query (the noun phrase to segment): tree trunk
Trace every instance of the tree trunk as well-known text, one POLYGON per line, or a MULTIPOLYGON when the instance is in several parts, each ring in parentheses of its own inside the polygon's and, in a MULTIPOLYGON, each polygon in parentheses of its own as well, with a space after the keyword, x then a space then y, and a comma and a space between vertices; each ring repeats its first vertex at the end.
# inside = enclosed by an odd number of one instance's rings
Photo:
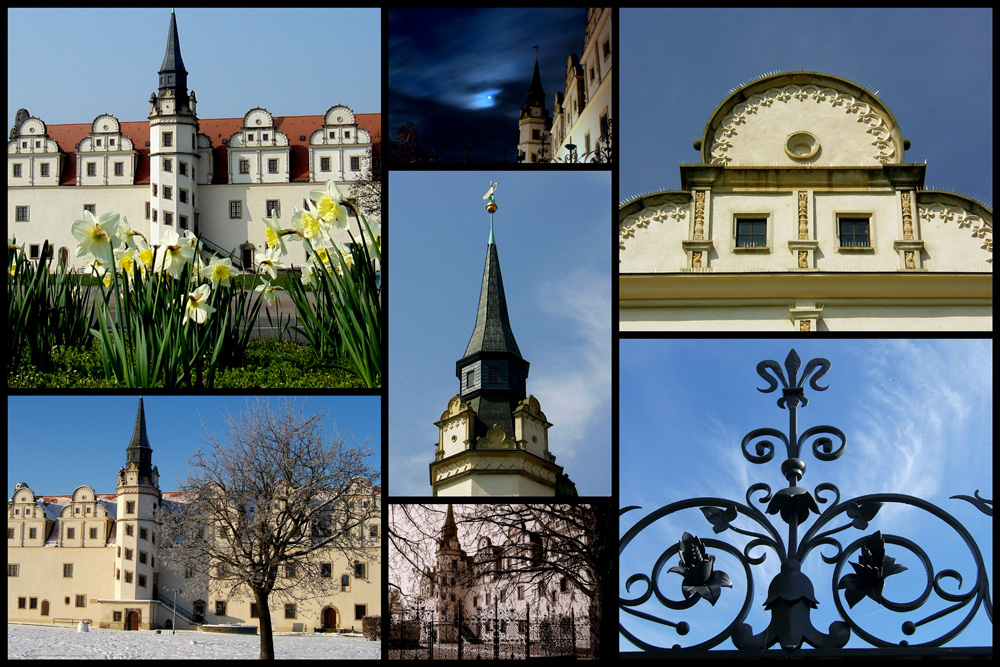
POLYGON ((259 628, 261 644, 260 655, 261 660, 275 660, 272 628, 268 601, 269 591, 262 589, 255 589, 254 592, 258 609, 259 619, 259 628))

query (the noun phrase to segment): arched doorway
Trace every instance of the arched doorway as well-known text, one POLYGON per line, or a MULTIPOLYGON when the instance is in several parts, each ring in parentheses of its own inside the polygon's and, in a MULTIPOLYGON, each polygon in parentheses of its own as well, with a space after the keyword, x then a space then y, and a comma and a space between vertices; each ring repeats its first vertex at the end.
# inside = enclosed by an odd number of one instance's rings
POLYGON ((206 605, 205 601, 200 600, 196 600, 193 604, 194 614, 194 619, 196 623, 204 623, 204 618, 206 605))
POLYGON ((49 600, 43 600, 41 606, 41 616, 49 616, 49 600))
POLYGON ((140 612, 136 610, 128 610, 126 613, 125 630, 138 630, 140 623, 140 612))
POLYGON ((337 629, 339 626, 340 616, 338 610, 334 607, 323 607, 321 614, 321 622, 323 630, 330 630, 337 629))

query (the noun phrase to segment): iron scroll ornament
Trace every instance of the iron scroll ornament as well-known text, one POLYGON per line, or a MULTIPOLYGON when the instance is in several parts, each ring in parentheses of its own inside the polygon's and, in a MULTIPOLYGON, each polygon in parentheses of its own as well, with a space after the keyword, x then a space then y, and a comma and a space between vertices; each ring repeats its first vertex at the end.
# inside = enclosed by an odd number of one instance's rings
MULTIPOLYGON (((706 640, 685 648, 689 651, 708 650, 730 638, 737 649, 765 650, 777 644, 789 652, 806 644, 814 648, 843 648, 853 634, 875 647, 940 647, 958 635, 984 606, 992 624, 992 601, 987 570, 980 549, 965 526, 947 512, 928 501, 908 495, 888 493, 866 495, 841 502, 841 492, 833 483, 820 483, 813 494, 798 485, 806 470, 799 451, 809 442, 815 458, 827 462, 844 455, 847 436, 832 426, 815 426, 797 434, 797 409, 808 404, 804 385, 821 392, 829 388, 816 382, 831 369, 827 359, 811 359, 799 375, 801 361, 793 348, 785 361, 785 372, 774 360, 761 361, 756 370, 769 386, 758 390, 768 394, 782 385, 778 406, 789 411, 789 433, 770 428, 755 429, 745 436, 740 446, 746 460, 760 465, 773 459, 777 448, 772 438, 784 445, 786 456, 780 468, 789 485, 773 494, 768 484, 755 483, 746 492, 746 504, 710 496, 683 500, 659 508, 632 525, 619 539, 619 556, 642 531, 660 519, 684 510, 699 508, 716 535, 731 531, 752 538, 741 551, 724 541, 683 533, 679 542, 667 547, 655 561, 650 575, 634 572, 625 581, 625 593, 636 597, 619 597, 621 635, 644 652, 670 650, 642 640, 624 622, 629 616, 673 628, 679 638, 690 632, 690 624, 671 616, 704 601, 714 606, 721 595, 736 594, 729 574, 717 570, 713 550, 728 553, 743 566, 746 583, 741 609, 725 629, 706 640), (968 592, 947 592, 941 582, 952 578, 961 588, 964 578, 952 568, 936 571, 927 552, 908 538, 878 531, 855 538, 845 549, 838 538, 843 531, 865 531, 882 508, 888 503, 911 506, 935 516, 956 532, 968 549, 977 570, 968 592), (967 612, 950 630, 921 643, 891 642, 866 631, 849 611, 866 597, 888 610, 907 615, 900 629, 909 638, 919 627, 967 608, 967 612), (832 555, 817 551, 823 562, 834 566, 831 585, 838 616, 825 633, 812 626, 809 613, 818 606, 813 585, 800 566, 819 547, 834 547, 832 555), (775 552, 782 566, 771 582, 763 608, 771 613, 767 627, 756 634, 746 621, 753 600, 754 584, 752 567, 764 563, 767 549, 775 552), (901 549, 910 552, 920 563, 927 581, 915 599, 897 603, 882 594, 886 578, 908 571, 895 560, 901 549), (683 600, 671 599, 664 591, 664 574, 679 574, 683 600), (950 605, 920 619, 913 615, 933 594, 950 605), (654 599, 670 613, 664 615, 637 608, 654 599), (787 526, 787 541, 767 515, 778 514, 787 526), (749 520, 760 528, 751 531, 734 524, 737 519, 749 520), (818 515, 799 541, 797 529, 814 515, 818 515), (646 589, 635 595, 632 588, 641 583, 646 589), (753 504, 767 505, 764 513, 753 504), (822 513, 818 504, 829 505, 822 513)), ((987 516, 992 516, 992 500, 982 498, 977 490, 974 496, 951 496, 969 502, 987 516)), ((620 517, 640 507, 632 506, 620 509, 620 517)))

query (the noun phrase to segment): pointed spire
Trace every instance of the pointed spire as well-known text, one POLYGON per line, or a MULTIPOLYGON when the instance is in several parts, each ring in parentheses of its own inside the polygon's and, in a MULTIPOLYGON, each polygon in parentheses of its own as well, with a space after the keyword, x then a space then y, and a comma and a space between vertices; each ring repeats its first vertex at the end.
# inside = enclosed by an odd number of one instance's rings
POLYGON ((528 107, 537 106, 545 108, 545 94, 541 83, 539 67, 537 56, 537 46, 536 48, 536 60, 533 73, 532 81, 526 96, 528 107))
POLYGON ((521 357, 520 352, 510 325, 497 249, 491 232, 490 241, 488 245, 488 253, 483 278, 476 322, 473 333, 465 353, 466 357, 479 352, 505 352, 521 357))
POLYGON ((161 96, 166 90, 173 90, 175 99, 182 100, 187 97, 187 73, 182 59, 175 14, 172 10, 168 31, 165 55, 159 71, 159 88, 161 96))
POLYGON ((132 437, 126 451, 127 455, 126 464, 134 463, 140 471, 140 479, 145 478, 149 479, 152 471, 151 458, 152 450, 147 436, 143 400, 140 396, 135 423, 132 437))
POLYGON ((448 544, 453 541, 457 543, 457 525, 456 527, 453 511, 453 506, 449 503, 447 510, 445 521, 441 530, 441 541, 442 545, 448 544))

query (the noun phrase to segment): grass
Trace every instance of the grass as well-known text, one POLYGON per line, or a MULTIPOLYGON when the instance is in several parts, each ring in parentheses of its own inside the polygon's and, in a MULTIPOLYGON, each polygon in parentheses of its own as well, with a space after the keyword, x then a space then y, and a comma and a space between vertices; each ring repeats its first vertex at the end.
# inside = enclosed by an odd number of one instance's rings
MULTIPOLYGON (((243 365, 219 369, 214 388, 358 388, 364 386, 358 377, 333 365, 317 359, 309 345, 271 339, 249 341, 243 365)), ((23 354, 15 371, 8 375, 8 388, 117 388, 117 384, 103 376, 99 344, 95 339, 88 348, 58 346, 52 350, 53 368, 52 372, 43 372, 30 363, 27 353, 23 354)), ((339 359, 336 365, 347 365, 347 359, 339 359)))

